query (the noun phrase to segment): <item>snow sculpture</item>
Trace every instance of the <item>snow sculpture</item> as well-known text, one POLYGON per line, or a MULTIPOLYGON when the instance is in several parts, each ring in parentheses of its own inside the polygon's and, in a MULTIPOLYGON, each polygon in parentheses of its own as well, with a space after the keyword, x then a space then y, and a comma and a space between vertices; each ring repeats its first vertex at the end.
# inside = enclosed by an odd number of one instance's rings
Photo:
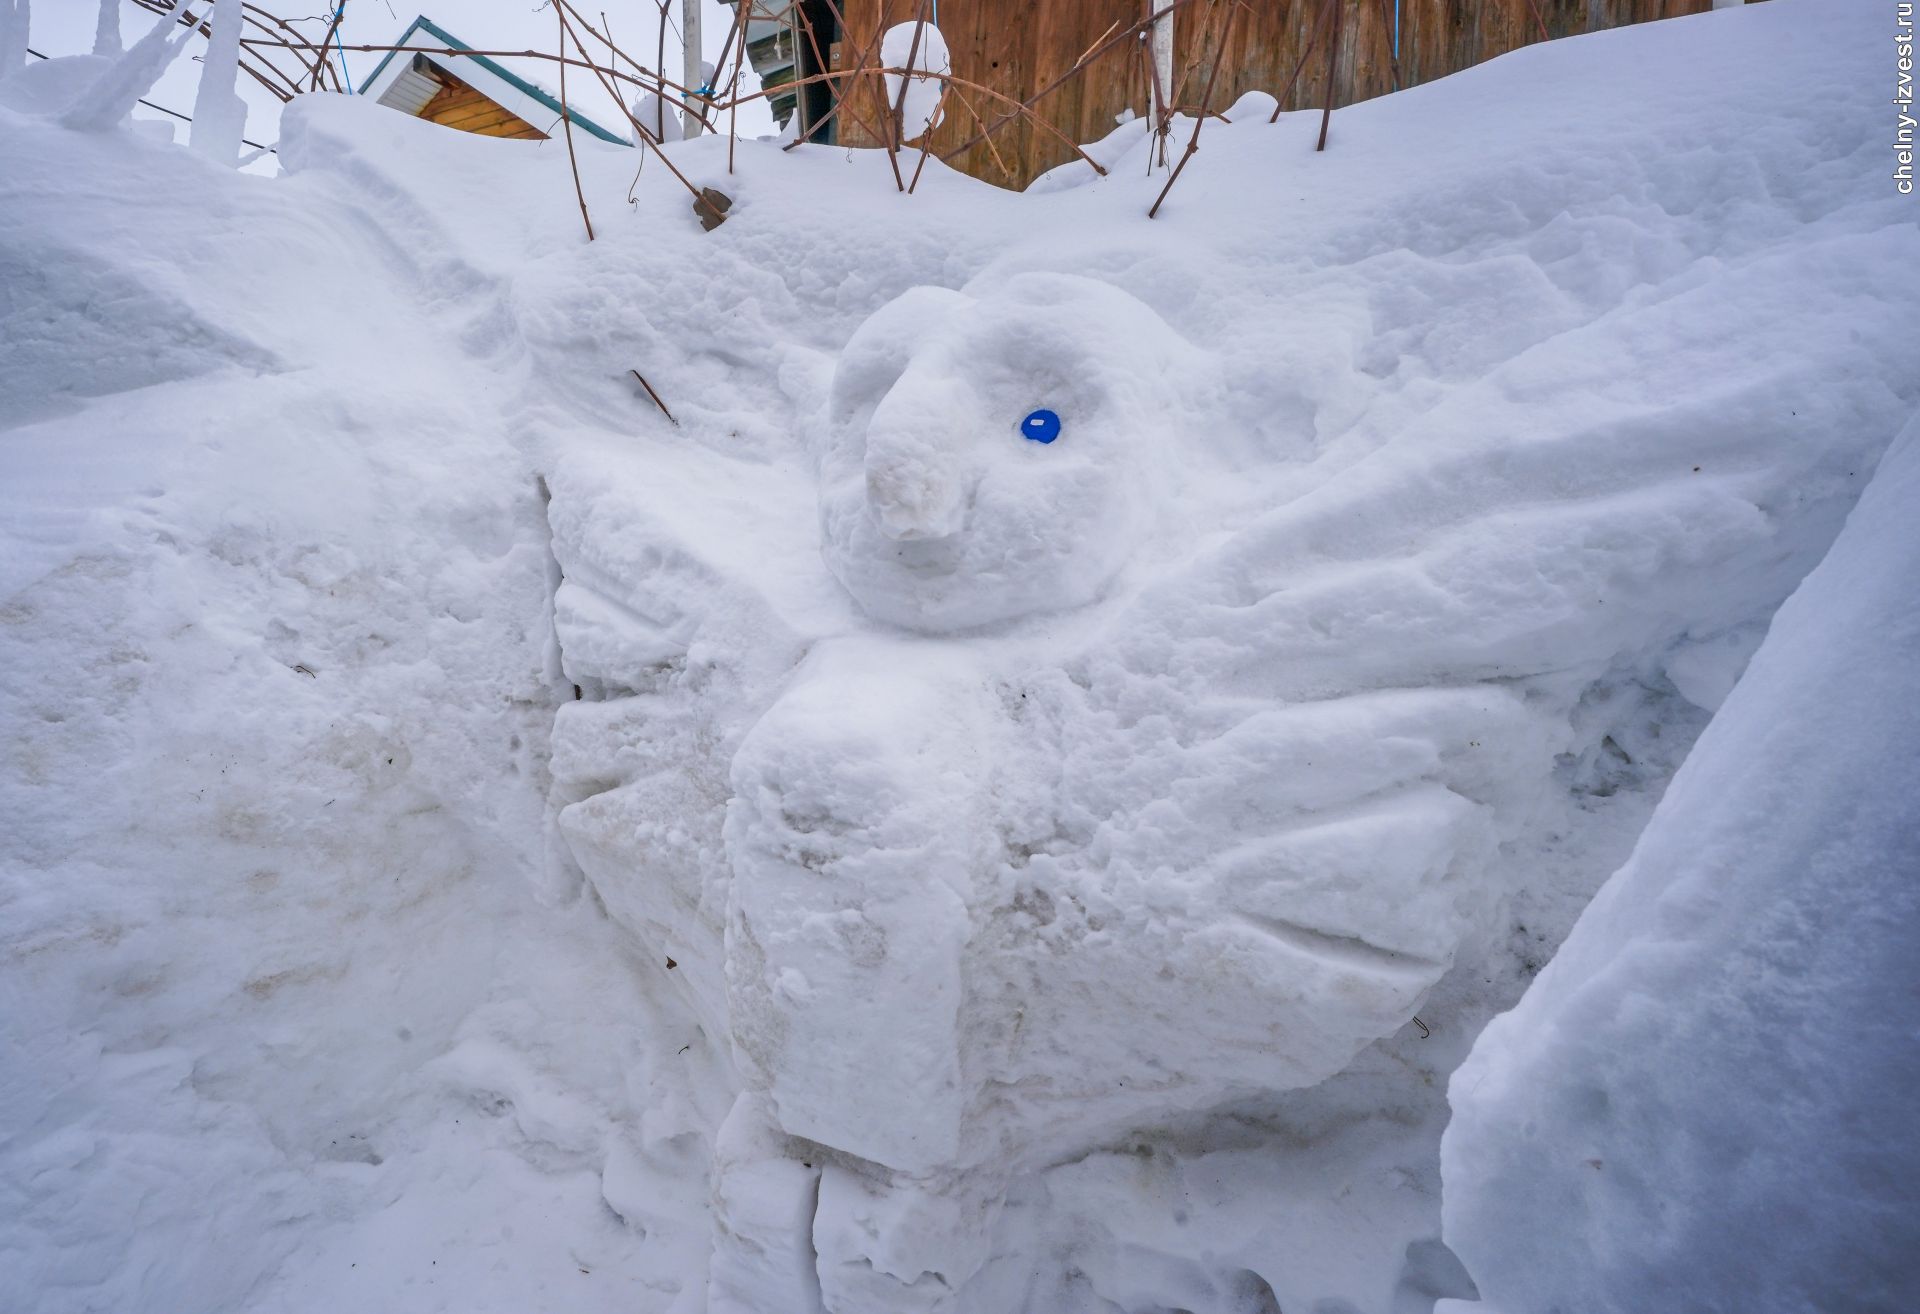
POLYGON ((1174 476, 1167 459, 1184 383, 1202 370, 1193 351, 1142 303, 1116 289, 1084 279, 1029 274, 985 301, 937 288, 916 288, 876 314, 849 342, 833 387, 829 434, 820 455, 822 528, 828 565, 869 616, 907 629, 946 632, 1084 604, 1110 582, 1142 533, 1146 494, 1174 476), (1073 417, 1072 438, 1046 446, 1016 440, 1016 426, 1042 401, 1073 417))
POLYGON ((676 445, 650 454, 644 481, 579 460, 553 474, 557 625, 567 675, 594 696, 562 709, 553 741, 557 832, 611 913, 677 968, 668 975, 733 1060, 740 1093, 716 1140, 712 1311, 793 1310, 797 1291, 835 1314, 977 1309, 965 1295, 1011 1179, 1155 1127, 1321 1082, 1408 1019, 1459 953, 1491 929, 1497 846, 1520 835, 1567 748, 1580 695, 1627 661, 1641 671, 1672 657, 1682 686, 1712 699, 1712 674, 1833 533, 1875 440, 1757 447, 1739 425, 1676 427, 1665 412, 1594 422, 1574 407, 1517 416, 1473 395, 1438 404, 1386 459, 1286 465, 1284 437, 1250 435, 1214 362, 1138 298, 1085 276, 988 272, 963 291, 916 287, 874 313, 848 340, 806 435, 812 487, 794 469, 676 445), (1022 424, 1041 408, 1061 418, 1055 442, 1029 442, 1022 424))
MULTIPOLYGON (((986 1258, 987 1237, 1008 1178, 1147 1126, 1324 1079, 1408 1019, 1493 901, 1478 871, 1528 799, 1514 791, 1552 754, 1552 724, 1503 686, 1407 687, 1409 679, 1330 699, 1289 651, 1329 647, 1326 634, 1298 635, 1234 536, 1200 554, 1181 509, 1228 482, 1233 452, 1193 426, 1220 391, 1207 359, 1137 298, 1086 277, 1024 273, 966 292, 917 287, 874 315, 846 345, 812 441, 819 491, 816 526, 781 524, 782 488, 736 468, 720 481, 663 470, 657 488, 600 487, 586 470, 555 480, 556 620, 569 676, 603 697, 564 708, 554 741, 559 832, 608 907, 663 955, 703 1024, 730 1040, 743 1094, 720 1139, 712 1309, 783 1309, 813 1279, 832 1312, 941 1308, 986 1258), (701 525, 698 499, 745 498, 779 546, 733 554, 701 525), (1022 420, 1044 405, 1062 418, 1056 442, 1027 441, 1022 420)), ((1284 520, 1253 532, 1270 552, 1284 520)))
MULTIPOLYGON (((68 127, 84 131, 105 131, 123 124, 140 98, 146 94, 185 44, 198 38, 194 29, 165 22, 155 23, 134 46, 118 51, 117 25, 110 27, 102 17, 93 54, 61 57, 35 62, 12 78, 5 78, 7 56, 0 50, 0 78, 7 82, 0 94, 0 105, 26 113, 54 118, 68 127)), ((14 31, 25 53, 27 5, 21 0, 14 31)), ((5 11, 0 9, 0 47, 7 39, 5 11)))

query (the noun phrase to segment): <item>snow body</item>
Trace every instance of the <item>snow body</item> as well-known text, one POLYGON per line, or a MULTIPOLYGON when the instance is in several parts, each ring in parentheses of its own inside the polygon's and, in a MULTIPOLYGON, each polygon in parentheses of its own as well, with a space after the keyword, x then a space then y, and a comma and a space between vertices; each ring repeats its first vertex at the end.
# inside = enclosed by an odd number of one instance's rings
POLYGON ((1920 1296, 1920 1140, 1907 1124, 1920 1066, 1911 1013, 1920 992, 1920 809, 1920 542, 1911 511, 1920 499, 1920 420, 1892 448, 1831 552, 1780 610, 1747 671, 1676 777, 1626 866, 1609 880, 1520 1005, 1488 1026, 1450 1085, 1454 1116, 1441 1149, 1447 1236, 1487 1300, 1473 1310, 1620 1312, 1662 1308, 1772 1312, 1897 1310, 1920 1296))

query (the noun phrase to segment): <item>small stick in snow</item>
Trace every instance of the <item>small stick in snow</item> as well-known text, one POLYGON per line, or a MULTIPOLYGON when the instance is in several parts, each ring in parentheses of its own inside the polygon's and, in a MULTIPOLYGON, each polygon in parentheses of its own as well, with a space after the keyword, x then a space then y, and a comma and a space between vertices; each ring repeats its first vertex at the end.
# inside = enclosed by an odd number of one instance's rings
MULTIPOLYGON (((932 142, 935 126, 933 122, 929 120, 921 134, 922 147, 906 192, 913 194, 932 148, 932 142)), ((950 86, 942 79, 941 100, 936 103, 936 113, 943 113, 944 101, 950 86)), ((907 81, 903 78, 900 102, 904 107, 907 85, 907 81)), ((909 67, 913 65, 914 59, 910 56, 909 67)))
MULTIPOLYGON (((588 241, 595 240, 578 170, 571 129, 571 117, 567 105, 566 78, 566 64, 563 57, 560 67, 559 80, 562 124, 577 198, 582 215, 588 241)), ((558 51, 564 57, 568 32, 566 16, 557 2, 554 7, 560 31, 558 51)))
MULTIPOLYGON (((836 81, 828 81, 828 86, 833 98, 833 104, 817 123, 806 125, 806 132, 782 149, 789 151, 800 145, 814 141, 817 135, 845 106, 855 89, 842 90, 836 81)), ((823 67, 827 62, 818 42, 815 29, 804 9, 796 9, 803 29, 814 53, 816 63, 823 67)), ((863 70, 868 58, 884 33, 883 29, 876 31, 862 51, 855 67, 863 70)), ((884 134, 867 120, 856 108, 854 113, 860 126, 878 140, 884 134)), ((845 31, 845 25, 833 0, 826 0, 836 20, 845 31)), ((788 86, 799 86, 789 82, 788 86)))
MULTIPOLYGON (((806 134, 782 148, 789 151, 808 140, 851 100, 856 98, 865 80, 869 58, 878 56, 883 38, 890 25, 892 0, 884 0, 875 30, 863 48, 853 69, 826 72, 783 84, 780 89, 797 88, 813 81, 826 81, 836 94, 835 103, 817 124, 807 125, 806 134), (845 76, 854 79, 845 90, 838 89, 837 81, 845 76)), ((862 116, 859 125, 873 134, 887 150, 898 190, 904 190, 904 181, 900 174, 891 132, 883 122, 877 130, 862 116)), ((798 10, 816 54, 816 60, 825 66, 811 25, 803 8, 798 10)), ((833 0, 826 1, 844 33, 846 24, 833 0)), ((885 96, 883 91, 876 99, 884 106, 885 96)), ((763 88, 762 95, 770 94, 763 88)))
MULTIPOLYGON (((584 46, 575 35, 574 42, 582 57, 581 64, 598 74, 610 76, 616 80, 628 82, 661 95, 664 101, 668 90, 678 93, 683 111, 693 114, 706 131, 719 132, 713 121, 702 114, 694 102, 699 98, 694 91, 654 70, 648 69, 615 44, 607 33, 597 28, 573 4, 565 4, 573 28, 583 29, 608 50, 610 59, 623 60, 641 76, 633 77, 622 73, 616 65, 600 66, 587 57, 584 46)), ((564 49, 560 56, 540 55, 546 59, 564 58, 564 49)))
POLYGON ((950 162, 964 152, 1007 125, 1021 119, 1042 99, 1083 71, 1089 63, 1137 34, 1143 34, 1159 19, 1196 0, 1173 0, 1142 21, 1120 31, 1098 43, 1070 68, 1024 101, 1016 102, 1014 110, 987 126, 978 134, 942 154, 943 162, 950 162))
MULTIPOLYGON (((996 168, 1004 175, 1011 178, 1014 172, 999 151, 997 145, 990 136, 983 136, 979 139, 985 146, 992 157, 996 168)), ((960 90, 949 82, 948 90, 968 112, 976 127, 985 127, 985 121, 980 113, 960 90)))
POLYGON ((1197 141, 1208 115, 1220 67, 1225 62, 1227 47, 1231 37, 1234 19, 1239 15, 1239 5, 1230 5, 1213 66, 1209 75, 1193 130, 1185 151, 1175 167, 1158 197, 1149 211, 1148 218, 1153 219, 1190 159, 1197 151, 1197 141))
POLYGON ((1099 49, 1104 49, 1103 43, 1107 40, 1120 25, 1121 19, 1116 18, 1106 31, 1075 60, 1072 69, 1077 70, 1099 49))
MULTIPOLYGON (((922 135, 922 147, 907 189, 908 195, 914 193, 931 150, 933 133, 933 129, 930 124, 922 135)), ((943 101, 947 88, 943 82, 943 101)))
MULTIPOLYGON (((654 153, 673 176, 693 196, 696 207, 706 207, 715 219, 716 224, 724 219, 722 212, 715 208, 672 162, 661 148, 661 144, 622 101, 613 83, 608 79, 607 72, 591 62, 587 57, 584 46, 566 23, 564 12, 562 18, 562 33, 572 41, 582 60, 613 99, 634 130, 637 142, 654 153)), ((571 9, 566 0, 555 0, 556 4, 571 9)), ((564 59, 564 45, 559 57, 564 59)))
MULTIPOLYGON (((905 192, 905 183, 900 171, 896 144, 898 121, 897 115, 891 122, 883 122, 882 144, 886 149, 891 170, 895 178, 897 192, 905 192)), ((880 29, 875 37, 883 38, 885 32, 891 25, 892 0, 883 0, 880 29)), ((877 74, 880 103, 884 106, 886 102, 884 90, 884 72, 877 74)), ((875 56, 884 60, 884 39, 876 39, 875 56)), ((909 64, 917 50, 919 33, 916 28, 915 41, 909 55, 909 64)), ((903 95, 906 82, 903 77, 903 95)), ((865 67, 863 59, 862 72, 865 67)))
MULTIPOLYGON (((996 167, 1005 175, 1011 176, 1012 172, 999 152, 996 144, 989 138, 983 138, 983 142, 992 156, 996 167)), ((983 116, 964 95, 956 92, 961 105, 965 108, 977 128, 982 128, 986 125, 983 116)))
MULTIPOLYGON (((890 156, 894 155, 900 145, 904 145, 904 108, 912 80, 911 73, 916 64, 926 21, 928 0, 920 0, 916 15, 914 31, 905 66, 909 73, 902 76, 900 87, 894 100, 888 125, 890 132, 890 156)), ((897 191, 905 192, 906 188, 899 172, 896 159, 895 172, 897 191)), ((930 138, 932 128, 929 124, 924 133, 930 138)))
POLYGON ((326 33, 320 44, 321 57, 314 64, 310 89, 318 91, 321 87, 323 76, 331 69, 324 53, 333 40, 344 15, 345 3, 338 3, 326 33))
MULTIPOLYGON (((656 70, 664 78, 664 55, 670 0, 657 0, 658 7, 656 70)), ((663 106, 661 113, 661 124, 664 128, 665 111, 663 106)), ((662 94, 662 100, 666 99, 662 94)))
MULTIPOLYGON (((1161 84, 1158 64, 1148 46, 1143 44, 1142 49, 1146 52, 1152 98, 1151 116, 1153 120, 1151 125, 1153 144, 1149 152, 1149 173, 1154 162, 1154 154, 1158 154, 1158 163, 1163 166, 1167 163, 1165 145, 1171 129, 1172 108, 1168 92, 1161 84)), ((1143 32, 1143 43, 1148 33, 1143 32)))
POLYGON ((746 49, 746 6, 735 4, 735 30, 730 31, 727 44, 723 48, 720 61, 723 66, 729 49, 734 51, 734 69, 728 84, 729 120, 728 172, 733 175, 735 164, 735 149, 737 138, 737 97, 746 49), (738 40, 738 47, 734 50, 736 36, 738 40))
MULTIPOLYGON (((941 76, 949 89, 956 87, 967 89, 991 100, 1011 106, 1014 118, 1025 118, 1091 167, 1099 175, 1106 176, 1108 171, 1058 127, 1023 106, 1012 98, 982 84, 948 74, 941 76)), ((828 82, 865 76, 871 73, 902 73, 906 70, 883 67, 875 70, 860 67, 849 70, 831 71, 779 84, 776 88, 768 89, 740 97, 740 103, 763 99, 815 82, 828 82)), ((790 151, 804 142, 798 141, 786 144, 782 149, 790 151)), ((951 152, 943 158, 951 158, 951 152)))
POLYGON ((1317 43, 1319 32, 1337 0, 1326 0, 1317 17, 1308 41, 1303 49, 1292 73, 1276 99, 1276 107, 1269 119, 1270 124, 1277 122, 1279 116, 1284 110, 1286 100, 1299 78, 1317 43))
POLYGON ((1333 25, 1328 47, 1326 96, 1316 152, 1324 151, 1328 134, 1331 113, 1336 95, 1337 63, 1344 6, 1344 0, 1332 0, 1334 10, 1333 25))
POLYGON ((678 422, 653 388, 637 369, 630 369, 630 373, 637 379, 655 404, 671 423, 678 427, 678 422))

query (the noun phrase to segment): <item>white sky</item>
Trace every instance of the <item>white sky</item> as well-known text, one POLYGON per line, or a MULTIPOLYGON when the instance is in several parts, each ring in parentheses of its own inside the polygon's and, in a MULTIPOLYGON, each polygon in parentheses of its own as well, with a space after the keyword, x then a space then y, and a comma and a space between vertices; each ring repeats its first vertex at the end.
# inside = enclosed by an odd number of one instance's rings
MULTIPOLYGON (((393 43, 421 12, 474 49, 558 49, 558 23, 546 0, 347 0, 340 36, 347 45, 393 43)), ((99 0, 37 0, 32 9, 31 47, 49 56, 85 53, 92 48, 99 0)), ((654 62, 659 9, 654 0, 573 0, 578 9, 596 20, 604 13, 615 41, 644 65, 654 62)), ((147 98, 186 115, 192 112, 204 42, 190 45, 147 98)), ((590 73, 573 69, 568 76, 568 96, 588 118, 624 136, 629 126, 590 73)), ((279 102, 243 74, 237 86, 250 107, 246 137, 269 145, 277 140, 279 102)), ((732 9, 716 0, 703 0, 702 42, 708 60, 716 62, 732 21, 732 9)), ((291 21, 328 12, 332 0, 254 0, 260 7, 291 21)), ((113 0, 119 9, 123 40, 129 45, 160 18, 126 0, 113 0)), ((557 95, 557 65, 544 60, 496 61, 557 95)), ((744 137, 772 132, 772 120, 762 100, 741 108, 738 128, 744 137)), ((678 80, 681 68, 679 21, 683 0, 671 0, 667 73, 678 80)), ((356 89, 382 58, 381 54, 348 52, 345 65, 356 89)), ((749 66, 743 79, 749 92, 759 88, 749 66)), ((301 23, 297 26, 318 36, 324 23, 301 23)), ((141 107, 136 117, 165 120, 163 116, 141 107)), ((178 123, 180 141, 185 139, 187 125, 178 123)))

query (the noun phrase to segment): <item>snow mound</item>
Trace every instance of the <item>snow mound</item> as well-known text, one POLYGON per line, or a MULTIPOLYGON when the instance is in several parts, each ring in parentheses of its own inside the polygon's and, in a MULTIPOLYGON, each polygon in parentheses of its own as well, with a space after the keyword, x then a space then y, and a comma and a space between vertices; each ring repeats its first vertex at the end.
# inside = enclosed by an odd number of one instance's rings
POLYGON ((1920 993, 1920 623, 1920 542, 1911 513, 1920 495, 1920 421, 1892 448, 1829 555, 1779 611, 1759 652, 1673 782, 1629 862, 1608 882, 1519 1006, 1489 1025, 1450 1085, 1454 1117, 1442 1145, 1447 1240, 1465 1261, 1488 1305, 1507 1311, 1694 1309, 1877 1311, 1906 1307, 1920 1290, 1920 1143, 1907 1124, 1920 1064, 1911 1011, 1920 993))

